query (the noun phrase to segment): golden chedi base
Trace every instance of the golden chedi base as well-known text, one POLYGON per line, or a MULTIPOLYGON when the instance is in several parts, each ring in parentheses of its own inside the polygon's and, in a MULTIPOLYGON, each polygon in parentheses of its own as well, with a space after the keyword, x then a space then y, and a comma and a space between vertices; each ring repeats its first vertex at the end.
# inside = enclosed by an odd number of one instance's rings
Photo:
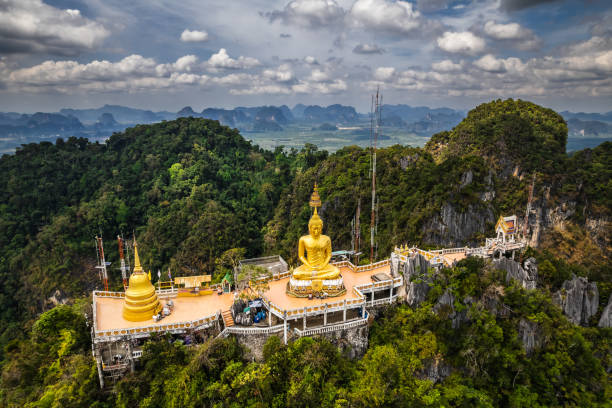
POLYGON ((311 296, 316 297, 333 297, 340 296, 346 293, 346 289, 343 283, 342 275, 336 279, 326 280, 319 279, 307 280, 297 280, 292 277, 287 284, 286 294, 295 297, 303 298, 311 296))
POLYGON ((125 301, 123 309, 123 316, 126 320, 135 322, 142 321, 151 320, 153 316, 161 311, 162 307, 156 294, 155 289, 149 280, 147 275, 143 273, 135 273, 130 276, 129 286, 125 294, 125 301))

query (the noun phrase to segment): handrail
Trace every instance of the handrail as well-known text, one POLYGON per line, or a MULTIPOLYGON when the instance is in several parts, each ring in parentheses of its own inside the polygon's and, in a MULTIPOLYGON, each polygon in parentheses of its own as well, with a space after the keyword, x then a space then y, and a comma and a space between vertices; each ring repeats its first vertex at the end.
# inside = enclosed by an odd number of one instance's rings
POLYGON ((284 329, 284 325, 282 324, 274 326, 266 327, 238 327, 234 326, 228 327, 224 330, 228 333, 241 334, 268 334, 280 332, 284 329))
POLYGON ((100 330, 95 331, 94 334, 96 338, 142 334, 175 330, 194 329, 204 325, 210 325, 218 318, 219 314, 217 311, 216 313, 202 318, 190 321, 179 322, 163 324, 158 324, 127 328, 100 330))
POLYGON ((367 324, 368 316, 366 311, 366 315, 362 318, 342 323, 318 327, 304 330, 300 330, 296 328, 294 330, 298 335, 299 337, 308 336, 327 333, 336 331, 349 329, 355 327, 361 326, 367 324))

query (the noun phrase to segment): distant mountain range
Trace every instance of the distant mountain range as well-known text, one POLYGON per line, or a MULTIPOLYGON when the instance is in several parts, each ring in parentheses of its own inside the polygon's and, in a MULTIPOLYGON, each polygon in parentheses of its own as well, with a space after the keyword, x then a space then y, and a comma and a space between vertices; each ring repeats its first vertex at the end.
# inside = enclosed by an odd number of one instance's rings
MULTIPOLYGON (((47 139, 53 141, 60 137, 85 137, 95 140, 103 140, 113 133, 137 124, 147 124, 184 117, 201 117, 220 121, 224 125, 237 128, 244 133, 280 132, 291 126, 305 126, 313 130, 331 132, 337 131, 339 126, 358 126, 369 130, 370 115, 357 112, 355 107, 337 104, 326 106, 297 104, 292 109, 285 105, 277 106, 238 107, 231 109, 207 108, 198 113, 189 105, 177 112, 144 110, 117 105, 107 105, 94 109, 79 109, 65 108, 56 113, 21 114, 12 112, 0 114, 0 153, 10 152, 23 143, 36 142, 47 139)), ((466 116, 466 112, 447 108, 431 108, 423 106, 416 107, 400 104, 398 105, 382 105, 382 118, 383 128, 392 128, 427 137, 443 130, 450 130, 466 116)), ((575 113, 566 111, 560 113, 568 123, 569 136, 574 138, 599 137, 612 134, 612 112, 604 113, 575 113)))

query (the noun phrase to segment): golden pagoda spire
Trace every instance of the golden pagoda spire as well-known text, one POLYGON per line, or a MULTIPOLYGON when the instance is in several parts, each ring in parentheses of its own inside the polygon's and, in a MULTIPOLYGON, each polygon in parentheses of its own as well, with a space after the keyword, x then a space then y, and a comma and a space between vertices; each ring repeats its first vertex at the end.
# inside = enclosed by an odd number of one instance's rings
POLYGON ((318 191, 318 186, 316 182, 315 181, 313 193, 311 195, 309 205, 314 208, 314 213, 317 214, 317 207, 321 207, 321 200, 318 191))
POLYGON ((142 267, 141 266, 138 251, 137 247, 138 248, 137 242, 134 238, 134 268, 133 273, 144 273, 144 271, 142 267))

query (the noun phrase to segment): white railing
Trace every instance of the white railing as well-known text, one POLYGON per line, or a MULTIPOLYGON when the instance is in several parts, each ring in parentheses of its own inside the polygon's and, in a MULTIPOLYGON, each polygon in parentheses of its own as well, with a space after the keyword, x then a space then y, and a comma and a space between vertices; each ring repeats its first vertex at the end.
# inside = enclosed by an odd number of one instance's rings
POLYGON ((393 295, 392 297, 388 297, 376 300, 369 304, 375 306, 386 304, 392 304, 396 301, 397 297, 397 295, 393 295))
POLYGON ((333 332, 335 331, 344 330, 356 327, 367 325, 368 316, 366 312, 366 317, 362 318, 343 323, 324 326, 303 330, 300 330, 296 328, 294 330, 299 337, 308 336, 333 332))
POLYGON ((94 291, 93 293, 94 297, 115 298, 124 298, 125 296, 125 292, 102 291, 94 291))
POLYGON ((156 289, 156 294, 160 297, 176 297, 178 296, 179 288, 171 288, 169 289, 156 289))
POLYGON ((103 330, 95 330, 95 337, 97 341, 102 341, 118 337, 137 335, 147 336, 151 333, 162 332, 168 332, 183 331, 189 329, 196 329, 208 327, 214 323, 218 318, 220 312, 215 313, 215 314, 198 319, 190 321, 161 324, 156 324, 138 327, 103 330))
POLYGON ((285 325, 279 325, 267 327, 238 327, 234 326, 228 327, 223 331, 227 333, 240 334, 266 334, 277 333, 283 331, 285 325))

